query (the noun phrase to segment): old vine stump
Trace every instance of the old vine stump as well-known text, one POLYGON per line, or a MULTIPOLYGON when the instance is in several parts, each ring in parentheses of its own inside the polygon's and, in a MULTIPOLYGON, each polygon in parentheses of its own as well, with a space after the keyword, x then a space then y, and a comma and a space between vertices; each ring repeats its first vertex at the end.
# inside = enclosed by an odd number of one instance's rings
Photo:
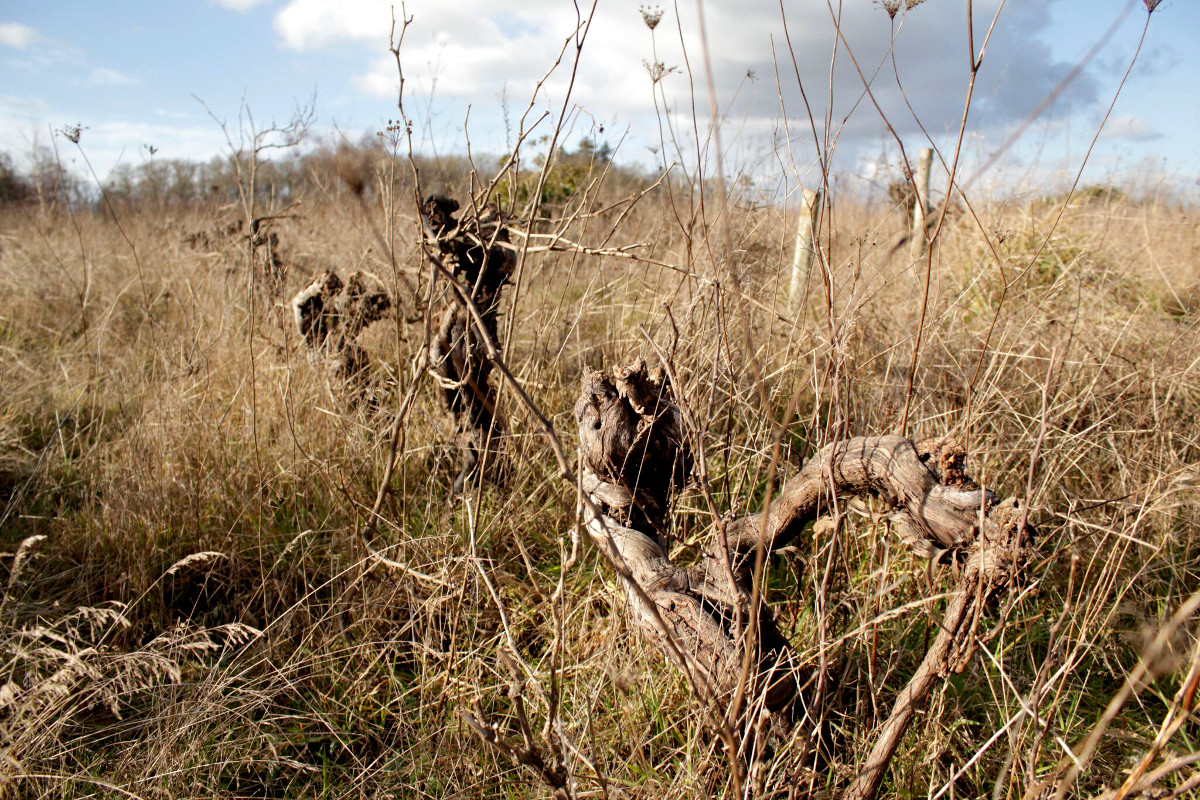
POLYGON ((1024 569, 1030 539, 1025 512, 1011 499, 1002 502, 973 483, 964 471, 965 450, 949 438, 915 442, 899 436, 860 437, 824 446, 760 513, 725 521, 699 561, 687 568, 673 564, 667 554, 671 497, 690 471, 692 456, 668 379, 640 361, 611 375, 588 370, 576 406, 588 533, 618 572, 628 614, 635 627, 684 673, 691 689, 727 737, 735 733, 740 757, 748 762, 769 751, 761 744, 764 731, 789 731, 803 702, 804 671, 765 604, 754 602, 754 563, 792 541, 810 522, 855 496, 875 496, 892 508, 890 519, 901 540, 921 555, 959 564, 958 578, 937 636, 913 678, 897 697, 891 714, 875 735, 876 743, 843 796, 857 800, 874 797, 914 712, 941 679, 965 667, 974 650, 976 626, 987 605, 1014 584, 1024 569))
POLYGON ((369 401, 369 358, 366 350, 358 341, 358 337, 369 325, 383 318, 392 305, 390 296, 380 280, 368 272, 356 271, 344 282, 335 271, 326 271, 318 275, 292 299, 292 308, 296 327, 311 356, 325 365, 335 389, 352 407, 369 401))
POLYGON ((510 281, 516 261, 500 211, 489 204, 459 220, 453 215, 460 209, 457 200, 441 195, 431 195, 422 203, 421 214, 427 252, 440 263, 458 284, 444 303, 429 354, 430 369, 438 383, 441 404, 455 420, 459 441, 459 468, 453 487, 455 492, 461 492, 478 467, 481 455, 505 430, 496 408, 497 391, 490 381, 492 363, 488 356, 488 342, 498 346, 498 323, 502 290, 510 281))

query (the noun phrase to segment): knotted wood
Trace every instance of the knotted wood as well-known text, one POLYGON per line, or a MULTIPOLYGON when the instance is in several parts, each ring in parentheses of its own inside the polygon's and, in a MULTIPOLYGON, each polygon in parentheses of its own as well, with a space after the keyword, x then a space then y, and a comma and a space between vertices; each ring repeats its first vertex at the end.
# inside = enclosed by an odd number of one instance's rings
POLYGON ((314 360, 323 361, 339 391, 352 406, 368 398, 369 355, 357 339, 368 326, 384 317, 392 305, 391 297, 381 281, 372 274, 362 271, 353 272, 344 283, 334 270, 320 273, 292 298, 292 308, 296 328, 314 360))
POLYGON ((686 569, 669 561, 670 500, 691 469, 691 453, 667 377, 639 362, 611 374, 587 371, 575 408, 580 440, 582 487, 590 502, 586 512, 588 534, 617 570, 631 622, 685 674, 701 701, 717 705, 723 719, 743 687, 746 699, 733 724, 751 739, 767 717, 776 731, 788 729, 804 676, 791 645, 781 635, 768 608, 751 604, 754 556, 760 549, 765 557, 796 538, 810 522, 854 496, 875 496, 893 508, 890 519, 899 538, 924 557, 958 562, 962 567, 940 631, 913 679, 897 697, 891 717, 880 727, 874 748, 844 796, 858 800, 874 797, 912 716, 939 680, 964 667, 973 652, 975 626, 988 603, 1020 578, 1029 542, 1026 514, 1012 499, 997 503, 995 495, 975 485, 964 471, 965 450, 950 438, 915 442, 899 436, 858 437, 820 449, 763 511, 726 522, 727 551, 713 539, 698 562, 686 569))
MULTIPOLYGON (((480 453, 504 430, 496 412, 496 389, 490 382, 492 367, 483 333, 477 327, 458 293, 452 291, 441 311, 437 330, 429 350, 430 369, 438 383, 441 405, 454 417, 459 436, 460 470, 454 482, 454 491, 461 491, 476 468, 480 453)), ((487 337, 497 343, 501 293, 510 280, 516 262, 501 213, 490 204, 458 221, 454 215, 459 209, 458 202, 442 195, 430 195, 422 204, 421 215, 426 246, 439 260, 460 284, 477 309, 487 337)))

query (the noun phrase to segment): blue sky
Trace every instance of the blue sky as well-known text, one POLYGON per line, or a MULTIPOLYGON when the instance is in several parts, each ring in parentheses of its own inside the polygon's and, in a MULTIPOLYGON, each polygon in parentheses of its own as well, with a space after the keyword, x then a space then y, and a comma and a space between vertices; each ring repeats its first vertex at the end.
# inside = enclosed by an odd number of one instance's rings
MULTIPOLYGON (((290 119, 296 105, 316 96, 317 135, 358 137, 375 132, 395 115, 396 67, 387 49, 392 4, 382 0, 191 0, 112 3, 8 0, 0 8, 0 146, 19 160, 57 128, 78 122, 85 126, 81 145, 102 177, 119 162, 139 163, 156 147, 156 158, 208 158, 223 151, 224 135, 195 97, 234 128, 243 100, 259 124, 290 119)), ((880 3, 845 0, 835 69, 828 70, 836 37, 826 0, 785 0, 786 30, 776 0, 705 1, 708 46, 721 113, 727 169, 743 168, 758 181, 778 171, 809 181, 815 152, 800 94, 801 83, 818 118, 831 109, 837 164, 851 172, 880 178, 895 167, 897 152, 848 55, 870 75, 874 97, 908 148, 922 145, 924 135, 902 97, 887 50, 895 30, 880 3)), ((534 89, 578 25, 570 0, 411 0, 406 7, 414 19, 403 49, 411 113, 424 151, 462 151, 468 129, 474 150, 494 153, 505 149, 525 108, 555 114, 567 89, 573 46, 530 104, 534 89)), ((1003 6, 979 76, 965 148, 968 167, 985 159, 1124 13, 1124 21, 1096 57, 991 172, 996 181, 1040 181, 1045 174, 1076 168, 1133 52, 1147 15, 1141 0, 1009 0, 1003 6)), ((695 156, 687 65, 693 68, 701 136, 708 126, 708 101, 695 3, 668 4, 652 38, 635 0, 599 0, 576 76, 568 144, 586 135, 620 145, 617 157, 642 164, 695 156), (657 114, 647 65, 657 60, 665 66, 657 114)), ((1143 52, 1093 155, 1088 179, 1163 171, 1194 185, 1200 170, 1200 81, 1200 2, 1165 0, 1153 14, 1143 52)), ((963 0, 930 0, 897 16, 896 69, 914 114, 940 148, 952 145, 967 83, 966 15, 963 0)), ((976 1, 976 42, 982 40, 999 0, 976 1)), ((547 119, 532 134, 549 132, 547 119)))

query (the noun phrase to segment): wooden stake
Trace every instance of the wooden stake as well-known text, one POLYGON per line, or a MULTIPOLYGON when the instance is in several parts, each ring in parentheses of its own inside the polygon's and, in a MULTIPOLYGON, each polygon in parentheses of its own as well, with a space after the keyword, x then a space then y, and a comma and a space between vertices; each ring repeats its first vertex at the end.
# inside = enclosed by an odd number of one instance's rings
POLYGON ((919 154, 917 168, 914 177, 916 196, 913 209, 913 214, 911 238, 911 252, 914 259, 924 258, 928 248, 928 243, 925 220, 930 210, 929 202, 930 192, 930 175, 933 152, 931 148, 922 148, 919 154))
POLYGON ((793 264, 789 293, 789 309, 795 313, 800 299, 801 287, 806 283, 815 253, 816 231, 820 208, 820 192, 816 190, 804 190, 800 215, 796 234, 793 264))

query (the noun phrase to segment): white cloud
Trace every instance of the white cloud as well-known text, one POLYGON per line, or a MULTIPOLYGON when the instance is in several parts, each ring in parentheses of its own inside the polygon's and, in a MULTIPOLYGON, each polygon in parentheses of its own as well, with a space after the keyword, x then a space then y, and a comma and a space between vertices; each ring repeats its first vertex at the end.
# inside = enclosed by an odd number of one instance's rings
POLYGON ((19 49, 24 49, 38 39, 37 31, 31 27, 18 23, 0 23, 0 44, 19 49))
POLYGON ((238 12, 244 12, 257 5, 262 4, 266 0, 216 0, 217 3, 222 6, 238 12))
MULTIPOLYGON (((380 0, 290 0, 275 17, 275 27, 289 47, 298 50, 314 49, 339 40, 364 40, 377 39, 381 50, 386 43, 394 4, 380 0)), ((439 3, 437 8, 430 9, 435 14, 453 13, 453 7, 469 6, 472 0, 459 3, 439 3)), ((425 8, 419 11, 425 17, 425 8)))
MULTIPOLYGON (((895 50, 903 96, 888 53, 894 29, 878 3, 846 3, 840 25, 847 42, 839 43, 826 0, 797 0, 787 5, 787 31, 775 0, 750 0, 740 3, 705 3, 709 50, 723 123, 723 145, 734 148, 739 136, 768 147, 785 112, 793 143, 811 150, 812 137, 797 78, 798 73, 820 128, 827 111, 843 144, 868 143, 876 149, 885 129, 849 53, 870 80, 873 94, 892 125, 907 140, 922 138, 914 113, 932 136, 943 137, 956 130, 968 82, 965 4, 915 7, 898 27, 895 50), (836 67, 829 73, 835 42, 838 47, 836 67)), ((577 21, 574 4, 557 0, 529 0, 517 6, 486 0, 410 0, 406 9, 413 18, 401 48, 412 114, 422 126, 432 117, 454 136, 470 104, 473 130, 502 127, 498 98, 503 91, 510 104, 510 117, 519 115, 561 51, 564 63, 541 85, 534 108, 555 112, 570 83, 577 21)), ((679 21, 670 9, 651 36, 634 2, 599 4, 570 94, 583 115, 620 131, 630 127, 637 147, 657 145, 660 125, 645 64, 656 60, 679 69, 660 84, 670 113, 661 116, 692 128, 692 86, 702 137, 708 125, 708 100, 695 7, 683 3, 679 21)), ((1051 23, 1043 4, 1009 4, 1002 13, 976 84, 971 129, 998 133, 1030 112, 1069 70, 1038 37, 1051 23)), ((398 84, 395 61, 387 52, 393 0, 288 0, 275 17, 275 27, 287 47, 299 51, 357 47, 364 53, 365 70, 356 80, 357 89, 380 98, 394 98, 398 84)), ((1087 107, 1094 99, 1094 84, 1086 74, 1067 90, 1056 109, 1087 107)), ((977 47, 998 0, 975 3, 977 47)))
MULTIPOLYGON (((119 163, 136 164, 146 157, 143 145, 154 145, 157 159, 175 159, 206 160, 227 149, 224 137, 217 125, 200 122, 192 124, 149 123, 119 118, 106 120, 85 120, 79 145, 102 180, 119 163)), ((20 167, 27 167, 35 150, 51 146, 52 129, 57 130, 79 123, 77 115, 50 106, 41 99, 0 94, 0 141, 4 142, 2 149, 10 154, 20 167)), ((91 180, 75 146, 59 137, 57 141, 59 154, 64 164, 91 180)))
POLYGON ((1144 142, 1160 138, 1164 135, 1146 121, 1132 115, 1124 115, 1111 118, 1106 125, 1104 132, 1106 137, 1138 142, 1144 142))
POLYGON ((91 70, 87 82, 88 84, 98 86, 124 86, 136 84, 136 80, 114 69, 104 68, 95 68, 91 70))
MULTIPOLYGON (((227 149, 223 134, 215 124, 173 125, 117 119, 94 124, 84 131, 82 145, 97 169, 109 170, 119 162, 136 164, 143 156, 143 145, 153 145, 156 150, 155 159, 173 159, 206 160, 227 149)), ((106 172, 100 172, 102 178, 106 172)))

